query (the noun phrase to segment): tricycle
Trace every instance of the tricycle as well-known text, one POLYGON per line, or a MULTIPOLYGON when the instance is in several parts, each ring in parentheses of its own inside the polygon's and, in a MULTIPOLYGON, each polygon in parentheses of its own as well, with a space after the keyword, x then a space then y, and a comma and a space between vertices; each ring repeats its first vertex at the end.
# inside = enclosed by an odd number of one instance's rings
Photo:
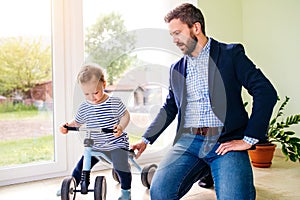
MULTIPOLYGON (((79 183, 80 188, 76 189, 77 185, 75 179, 72 177, 68 177, 63 180, 61 187, 61 200, 75 200, 76 193, 86 194, 89 192, 94 192, 94 200, 105 200, 107 191, 107 185, 105 176, 97 176, 95 179, 94 186, 93 190, 88 188, 89 184, 89 177, 81 176, 83 177, 80 184, 79 183)), ((93 156, 97 158, 102 162, 111 166, 112 166, 112 162, 110 158, 101 151, 95 151, 92 149, 93 143, 93 139, 91 139, 91 132, 95 133, 96 132, 102 134, 100 132, 113 133, 113 129, 93 129, 89 128, 73 127, 65 126, 68 130, 73 131, 85 132, 84 143, 84 152, 83 171, 91 171, 91 157, 93 156)), ((142 168, 135 160, 135 152, 130 149, 123 149, 129 152, 128 158, 130 163, 137 169, 141 176, 141 181, 144 186, 149 189, 151 185, 152 178, 157 168, 157 164, 151 164, 146 166, 142 168)), ((112 176, 115 181, 120 182, 118 175, 112 167, 112 176)))

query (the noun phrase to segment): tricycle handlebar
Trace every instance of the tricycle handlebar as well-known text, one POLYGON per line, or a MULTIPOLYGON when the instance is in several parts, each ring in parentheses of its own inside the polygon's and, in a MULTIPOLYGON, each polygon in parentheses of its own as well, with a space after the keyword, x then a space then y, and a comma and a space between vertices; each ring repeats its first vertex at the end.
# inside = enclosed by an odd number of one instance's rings
POLYGON ((98 132, 113 133, 114 131, 113 129, 103 128, 99 128, 95 129, 87 128, 73 127, 65 125, 64 124, 64 128, 65 128, 70 131, 89 131, 98 132))

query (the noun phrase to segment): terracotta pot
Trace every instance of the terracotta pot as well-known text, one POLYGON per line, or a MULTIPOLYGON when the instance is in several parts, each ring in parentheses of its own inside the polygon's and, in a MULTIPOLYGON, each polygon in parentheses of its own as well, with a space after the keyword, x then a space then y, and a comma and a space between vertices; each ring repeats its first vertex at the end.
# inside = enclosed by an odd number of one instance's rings
POLYGON ((251 161, 252 165, 255 167, 265 168, 269 168, 272 164, 272 160, 274 155, 274 153, 276 146, 275 144, 257 144, 255 150, 250 150, 248 151, 251 161))

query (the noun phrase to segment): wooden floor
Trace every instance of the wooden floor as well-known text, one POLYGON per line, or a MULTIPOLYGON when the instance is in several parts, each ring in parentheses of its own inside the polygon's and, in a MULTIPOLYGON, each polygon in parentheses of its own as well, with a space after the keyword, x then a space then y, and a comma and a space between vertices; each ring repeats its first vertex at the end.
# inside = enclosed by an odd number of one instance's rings
MULTIPOLYGON (((267 169, 259 168, 253 168, 255 177, 255 184, 257 191, 257 200, 293 200, 300 199, 300 164, 298 163, 286 162, 284 158, 278 156, 274 158, 272 167, 267 169)), ((0 200, 16 200, 20 199, 41 200, 58 200, 61 198, 56 197, 56 193, 59 188, 64 177, 56 178, 8 186, 0 187, 0 200)), ((120 186, 113 180, 110 169, 105 171, 94 172, 92 175, 91 182, 98 175, 106 175, 108 190, 107 197, 108 200, 117 200, 120 192, 120 186)), ((182 200, 216 200, 214 189, 202 189, 196 183, 186 196, 182 200)), ((142 185, 139 174, 133 174, 132 193, 132 200, 150 200, 149 191, 142 185)), ((93 200, 93 193, 85 195, 77 194, 76 199, 79 200, 93 200)))

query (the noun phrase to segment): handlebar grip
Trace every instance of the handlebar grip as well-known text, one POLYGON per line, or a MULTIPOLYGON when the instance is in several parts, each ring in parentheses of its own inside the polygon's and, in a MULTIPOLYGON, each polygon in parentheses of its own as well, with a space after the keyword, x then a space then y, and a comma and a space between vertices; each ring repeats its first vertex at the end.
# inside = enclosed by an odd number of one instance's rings
POLYGON ((102 131, 106 133, 113 133, 114 131, 114 129, 104 128, 102 128, 102 131))
POLYGON ((62 126, 68 130, 73 131, 79 131, 79 127, 71 127, 66 125, 62 126))

